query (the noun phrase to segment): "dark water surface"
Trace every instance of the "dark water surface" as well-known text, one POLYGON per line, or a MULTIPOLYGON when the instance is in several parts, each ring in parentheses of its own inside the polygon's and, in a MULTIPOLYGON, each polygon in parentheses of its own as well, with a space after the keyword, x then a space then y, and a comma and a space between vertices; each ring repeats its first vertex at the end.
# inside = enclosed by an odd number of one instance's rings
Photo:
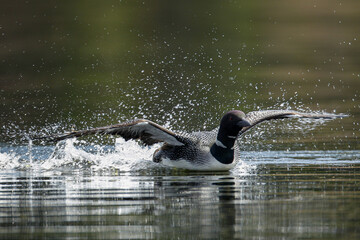
MULTIPOLYGON (((261 164, 249 166, 240 173, 198 173, 159 169, 128 173, 114 171, 100 174, 81 170, 61 172, 47 172, 7 170, 0 173, 0 239, 7 239, 132 239, 217 239, 292 239, 296 238, 307 239, 359 239, 360 235, 359 223, 360 219, 360 191, 359 187, 360 173, 359 152, 353 152, 357 157, 356 163, 341 165, 314 164, 310 165, 274 164, 261 164)), ((267 153, 268 158, 278 153, 267 153)))
POLYGON ((292 239, 360 239, 360 12, 360 0, 252 1, 129 1, 54 1, 2 0, 0 11, 0 239, 292 239), (238 143, 242 151, 241 159, 233 171, 222 173, 199 173, 167 168, 151 162, 151 157, 157 146, 141 147, 138 143, 114 138, 98 137, 66 141, 58 144, 29 144, 30 137, 112 124, 135 118, 147 118, 173 130, 186 131, 211 130, 218 126, 222 114, 232 109, 248 111, 268 109, 285 109, 348 114, 347 118, 329 121, 315 120, 290 120, 264 123, 248 132, 238 143))

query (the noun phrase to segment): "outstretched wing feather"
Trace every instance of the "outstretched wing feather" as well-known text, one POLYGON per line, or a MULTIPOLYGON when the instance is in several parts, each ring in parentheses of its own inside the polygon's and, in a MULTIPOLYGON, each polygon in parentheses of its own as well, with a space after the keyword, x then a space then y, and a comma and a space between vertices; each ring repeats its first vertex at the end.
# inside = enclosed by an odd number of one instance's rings
POLYGON ((102 127, 85 130, 75 131, 61 135, 46 137, 45 138, 52 141, 59 141, 70 138, 86 136, 88 135, 101 134, 118 135, 122 137, 126 140, 133 139, 140 139, 143 143, 147 145, 151 145, 160 142, 165 142, 171 145, 180 146, 185 144, 181 142, 181 138, 171 131, 153 122, 148 120, 142 119, 124 123, 123 123, 102 127))
POLYGON ((346 117, 346 115, 341 115, 322 113, 305 113, 296 111, 288 110, 266 110, 264 111, 258 111, 250 112, 246 115, 246 119, 248 120, 251 125, 247 127, 240 131, 238 136, 239 136, 256 125, 260 123, 265 121, 278 119, 293 118, 302 118, 323 119, 332 119, 337 118, 346 117))

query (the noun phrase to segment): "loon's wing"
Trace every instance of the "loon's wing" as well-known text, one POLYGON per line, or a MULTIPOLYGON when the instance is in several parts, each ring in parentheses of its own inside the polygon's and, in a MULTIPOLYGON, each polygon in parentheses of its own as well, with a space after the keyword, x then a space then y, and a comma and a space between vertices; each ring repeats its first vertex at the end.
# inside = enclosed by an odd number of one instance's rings
POLYGON ((242 135, 244 133, 256 125, 260 123, 265 121, 277 119, 292 118, 302 118, 323 119, 330 119, 346 117, 348 115, 340 115, 324 113, 311 113, 301 112, 289 110, 266 110, 262 111, 256 111, 250 112, 246 115, 246 119, 251 125, 242 129, 239 133, 238 136, 242 135))
POLYGON ((133 139, 139 139, 146 145, 151 145, 160 142, 164 142, 174 146, 181 146, 185 144, 182 141, 182 137, 167 129, 151 121, 143 119, 136 120, 103 127, 94 128, 86 130, 75 131, 59 135, 42 137, 36 139, 41 139, 49 141, 55 141, 55 142, 70 138, 96 134, 103 134, 118 135, 122 137, 126 140, 133 139))

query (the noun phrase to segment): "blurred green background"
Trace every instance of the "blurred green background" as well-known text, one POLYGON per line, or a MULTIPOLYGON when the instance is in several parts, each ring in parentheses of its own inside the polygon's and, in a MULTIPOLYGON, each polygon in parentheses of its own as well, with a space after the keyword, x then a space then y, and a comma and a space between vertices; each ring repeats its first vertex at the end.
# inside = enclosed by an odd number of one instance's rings
MULTIPOLYGON (((2 142, 6 142, 30 132, 47 133, 112 124, 134 118, 147 118, 165 125, 171 125, 172 129, 191 131, 216 127, 222 114, 230 109, 239 109, 246 112, 260 109, 287 108, 351 114, 349 118, 328 125, 327 133, 331 140, 346 139, 348 143, 345 148, 358 148, 360 105, 359 99, 360 81, 360 1, 310 0, 298 1, 134 1, 25 1, 3 0, 0 9, 0 90, 1 134, 2 142)), ((309 141, 322 137, 313 136, 309 141)))

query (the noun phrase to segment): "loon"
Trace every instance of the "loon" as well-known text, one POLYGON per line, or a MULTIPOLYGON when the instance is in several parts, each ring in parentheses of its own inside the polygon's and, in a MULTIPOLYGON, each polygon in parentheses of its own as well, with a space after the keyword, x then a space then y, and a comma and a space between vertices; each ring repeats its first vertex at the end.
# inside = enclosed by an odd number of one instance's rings
POLYGON ((209 171, 226 171, 232 169, 236 164, 239 157, 239 150, 235 142, 244 133, 256 125, 262 122, 276 119, 297 118, 330 119, 347 116, 345 115, 307 113, 289 110, 274 110, 256 111, 247 113, 237 110, 233 110, 226 113, 222 118, 220 122, 220 126, 212 131, 208 131, 188 133, 176 133, 149 120, 144 119, 140 119, 103 127, 94 128, 86 130, 75 131, 55 136, 45 137, 55 142, 70 138, 96 134, 103 134, 118 135, 126 140, 133 139, 139 139, 146 145, 151 145, 162 142, 162 146, 153 153, 153 162, 161 163, 168 166, 192 170, 209 171))

